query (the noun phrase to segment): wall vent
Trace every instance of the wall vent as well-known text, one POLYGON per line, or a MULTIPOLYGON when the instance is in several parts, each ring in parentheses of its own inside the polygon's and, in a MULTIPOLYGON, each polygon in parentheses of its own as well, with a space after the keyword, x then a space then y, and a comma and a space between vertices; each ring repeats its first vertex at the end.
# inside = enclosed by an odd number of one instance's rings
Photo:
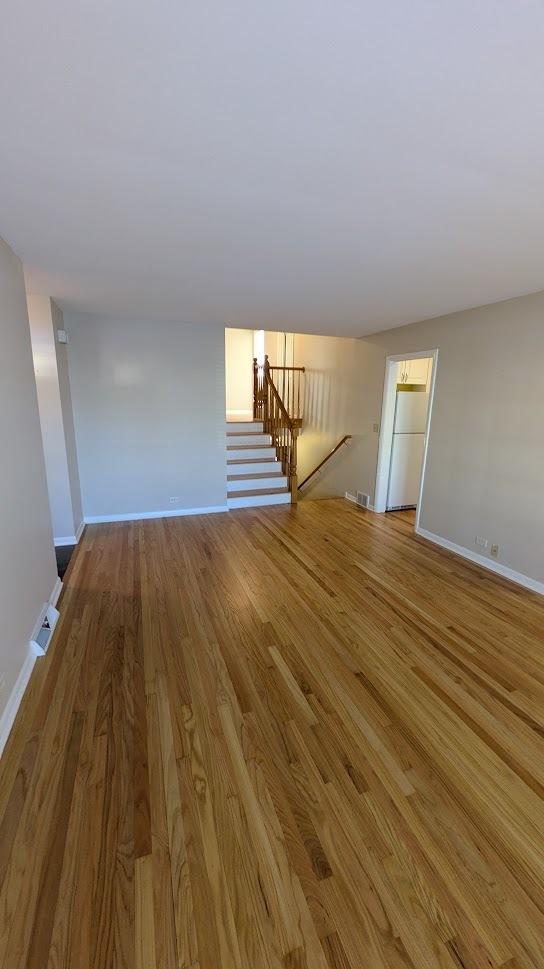
POLYGON ((370 502, 370 495, 357 490, 356 497, 356 503, 362 507, 368 508, 370 502))
POLYGON ((31 642, 37 655, 44 655, 47 651, 53 631, 59 617, 59 613, 57 609, 48 603, 41 623, 31 642))

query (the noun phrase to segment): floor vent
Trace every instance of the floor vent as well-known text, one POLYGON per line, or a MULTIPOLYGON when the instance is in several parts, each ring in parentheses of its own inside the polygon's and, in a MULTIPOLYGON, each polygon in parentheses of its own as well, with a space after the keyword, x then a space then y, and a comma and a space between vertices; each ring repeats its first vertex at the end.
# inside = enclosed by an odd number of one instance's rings
POLYGON ((362 507, 368 508, 370 502, 370 495, 357 490, 356 497, 356 503, 362 507))
POLYGON ((59 611, 50 604, 47 607, 44 617, 40 626, 32 641, 37 655, 44 655, 47 651, 54 628, 59 617, 59 611))

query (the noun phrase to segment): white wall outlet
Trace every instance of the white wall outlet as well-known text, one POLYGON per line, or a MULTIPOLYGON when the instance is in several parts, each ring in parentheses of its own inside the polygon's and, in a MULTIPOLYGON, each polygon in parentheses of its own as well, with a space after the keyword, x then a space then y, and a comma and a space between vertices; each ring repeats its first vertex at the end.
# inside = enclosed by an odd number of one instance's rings
POLYGON ((481 536, 475 536, 474 540, 476 545, 483 548, 487 548, 488 546, 488 540, 485 538, 481 536))
POLYGON ((57 340, 59 344, 68 344, 68 335, 66 329, 57 329, 57 340))
POLYGON ((169 498, 169 502, 172 503, 176 503, 180 501, 180 497, 178 496, 172 496, 169 498))
POLYGON ((492 544, 491 546, 490 553, 492 557, 497 558, 498 558, 499 554, 499 545, 497 544, 492 544))

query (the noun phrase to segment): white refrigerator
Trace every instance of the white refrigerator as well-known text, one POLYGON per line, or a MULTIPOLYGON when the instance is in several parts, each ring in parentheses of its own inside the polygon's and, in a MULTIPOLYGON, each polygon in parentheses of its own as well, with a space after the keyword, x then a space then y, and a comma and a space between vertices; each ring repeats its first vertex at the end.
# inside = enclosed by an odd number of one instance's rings
POLYGON ((429 393, 401 391, 396 394, 396 402, 387 503, 387 510, 417 506, 425 440, 429 393))

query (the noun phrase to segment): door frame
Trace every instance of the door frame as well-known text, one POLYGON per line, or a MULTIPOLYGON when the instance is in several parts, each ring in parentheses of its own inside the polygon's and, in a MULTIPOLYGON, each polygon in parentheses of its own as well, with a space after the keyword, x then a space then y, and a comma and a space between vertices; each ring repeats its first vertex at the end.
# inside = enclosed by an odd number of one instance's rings
POLYGON ((424 350, 401 354, 387 355, 385 363, 384 384, 375 487, 374 512, 385 513, 386 509, 394 425, 396 390, 395 370, 397 364, 406 360, 429 358, 433 361, 426 426, 422 468, 416 512, 416 531, 419 526, 430 433, 439 351, 437 347, 432 350, 424 350))

